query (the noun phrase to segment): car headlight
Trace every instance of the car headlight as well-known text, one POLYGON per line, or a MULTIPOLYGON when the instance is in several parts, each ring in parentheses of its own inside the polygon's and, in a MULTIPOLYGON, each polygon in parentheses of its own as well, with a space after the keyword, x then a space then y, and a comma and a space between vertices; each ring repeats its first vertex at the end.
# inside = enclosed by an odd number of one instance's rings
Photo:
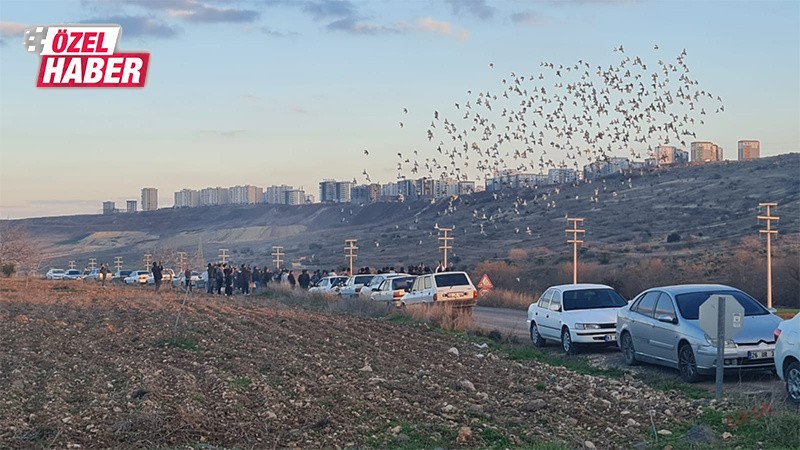
POLYGON ((575 325, 575 329, 584 330, 590 330, 599 329, 601 328, 599 324, 587 323, 576 323, 575 325))
MULTIPOLYGON (((704 334, 705 339, 708 344, 716 348, 717 344, 717 339, 712 337, 707 334, 704 334)), ((725 348, 737 348, 737 344, 731 339, 727 339, 725 342, 725 348)))

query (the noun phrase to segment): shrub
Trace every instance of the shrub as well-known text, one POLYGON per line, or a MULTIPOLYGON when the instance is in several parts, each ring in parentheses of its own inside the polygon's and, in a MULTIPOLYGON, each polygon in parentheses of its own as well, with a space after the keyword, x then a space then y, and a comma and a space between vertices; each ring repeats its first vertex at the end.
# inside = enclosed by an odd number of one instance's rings
POLYGON ((666 241, 667 243, 671 243, 678 242, 682 239, 679 233, 675 232, 668 234, 666 241))
POLYGON ((0 270, 1 271, 3 276, 7 278, 12 276, 16 271, 16 268, 14 263, 5 263, 0 270))
POLYGON ((407 306, 402 312, 416 321, 430 323, 443 329, 448 330, 467 330, 472 324, 472 308, 458 308, 446 303, 444 304, 419 304, 407 306))
POLYGON ((521 292, 512 291, 507 289, 497 288, 487 292, 483 295, 479 296, 478 301, 478 306, 496 307, 523 310, 527 310, 528 306, 533 302, 535 298, 538 298, 538 293, 533 295, 521 292))

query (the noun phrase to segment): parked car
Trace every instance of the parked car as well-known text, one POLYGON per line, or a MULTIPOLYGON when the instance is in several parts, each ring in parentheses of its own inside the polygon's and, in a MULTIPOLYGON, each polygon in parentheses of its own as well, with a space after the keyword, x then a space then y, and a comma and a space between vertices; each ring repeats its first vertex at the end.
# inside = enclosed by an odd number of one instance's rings
POLYGON ((442 272, 440 273, 421 275, 416 278, 409 292, 402 296, 399 302, 400 307, 416 304, 448 303, 458 307, 473 307, 477 300, 478 292, 466 272, 442 272))
POLYGON ((580 346, 593 345, 603 346, 616 345, 617 312, 629 303, 611 287, 600 284, 569 284, 549 287, 538 300, 529 306, 527 314, 528 327, 533 345, 542 348, 548 340, 560 342, 563 352, 573 355, 580 346))
MULTIPOLYGON (((175 273, 172 269, 167 268, 162 270, 162 283, 170 283, 176 278, 175 273)), ((152 272, 151 272, 146 280, 146 284, 150 285, 154 285, 155 283, 152 272)))
POLYGON ((112 278, 112 282, 119 283, 124 283, 125 278, 126 278, 130 275, 132 271, 130 270, 119 270, 114 273, 112 278))
POLYGON ((318 280, 314 285, 309 288, 309 293, 332 294, 338 294, 341 286, 347 283, 349 277, 343 276, 331 276, 327 277, 324 277, 318 280))
POLYGON ((58 269, 53 268, 49 269, 45 276, 47 280, 60 280, 64 277, 65 273, 66 272, 62 269, 58 269))
POLYGON ((359 275, 355 275, 350 277, 345 285, 342 286, 339 290, 339 294, 343 297, 357 297, 361 290, 364 285, 370 282, 374 275, 370 274, 363 274, 359 275))
MULTIPOLYGON (((98 281, 102 281, 102 274, 99 268, 95 268, 90 271, 85 277, 84 275, 84 280, 98 281)), ((114 275, 109 271, 106 275, 106 281, 111 281, 114 275)))
POLYGON ((396 275, 388 277, 376 288, 369 288, 365 286, 362 290, 362 295, 365 290, 369 289, 370 299, 374 301, 393 302, 398 306, 401 298, 410 291, 417 276, 405 275, 396 275))
POLYGON ((81 280, 82 278, 82 273, 80 270, 74 269, 70 269, 65 272, 61 279, 64 280, 81 280))
POLYGON ((777 341, 775 351, 775 365, 778 376, 786 382, 787 396, 789 401, 800 405, 800 312, 791 319, 787 320, 780 323, 774 334, 775 340, 777 341))
POLYGON ((760 369, 774 369, 775 339, 773 333, 781 320, 745 292, 725 285, 707 285, 695 284, 652 288, 641 293, 626 307, 620 310, 617 321, 617 338, 625 361, 629 366, 641 361, 672 367, 679 370, 681 378, 687 382, 697 382, 705 375, 714 373, 716 366, 716 338, 707 335, 699 326, 699 308, 712 294, 732 295, 744 309, 742 330, 731 339, 726 339, 724 353, 724 370, 760 369))
POLYGON ((126 284, 146 284, 148 277, 152 274, 147 270, 134 270, 136 271, 131 271, 130 275, 126 278, 124 280, 126 284))
POLYGON ((381 285, 387 278, 394 277, 400 275, 406 275, 408 274, 386 273, 377 274, 367 283, 363 286, 359 293, 359 298, 366 300, 370 300, 373 292, 378 289, 381 285))
MULTIPOLYGON (((201 287, 205 286, 205 282, 202 279, 201 273, 195 271, 191 271, 190 276, 190 285, 194 287, 201 287)), ((172 279, 172 285, 176 287, 185 287, 185 272, 180 272, 178 276, 172 279)))

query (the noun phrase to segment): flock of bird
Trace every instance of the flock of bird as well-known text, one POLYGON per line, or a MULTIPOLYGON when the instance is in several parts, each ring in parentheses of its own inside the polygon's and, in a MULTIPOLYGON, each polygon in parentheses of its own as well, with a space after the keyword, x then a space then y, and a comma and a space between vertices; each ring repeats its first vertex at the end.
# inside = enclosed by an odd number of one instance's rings
MULTIPOLYGON (((659 59, 660 48, 655 44, 650 60, 626 54, 622 45, 613 49, 617 62, 608 66, 594 65, 582 58, 572 64, 541 62, 537 73, 527 74, 513 72, 501 77, 499 90, 467 90, 465 99, 454 102, 448 112, 435 110, 425 133, 428 148, 397 152, 397 180, 419 178, 465 180, 496 176, 506 171, 522 173, 545 173, 552 168, 571 168, 580 171, 583 164, 605 160, 617 156, 629 156, 633 159, 655 158, 657 145, 672 145, 688 150, 688 144, 697 138, 695 127, 704 124, 706 114, 724 112, 722 99, 699 86, 699 82, 691 78, 685 48, 672 60, 659 59)), ((516 197, 510 205, 498 206, 496 210, 474 209, 471 219, 482 236, 497 226, 498 219, 509 214, 518 215, 526 211, 528 200, 516 197)), ((602 195, 616 196, 619 190, 634 187, 629 176, 617 186, 610 186, 602 179, 585 200, 598 204, 602 195)), ((532 202, 546 209, 555 209, 560 187, 548 187, 535 194, 532 202)), ((438 215, 452 214, 460 205, 461 200, 455 195, 438 215)), ((535 235, 530 226, 513 226, 514 234, 535 235)), ((495 192, 493 200, 502 200, 505 194, 495 192)), ((368 183, 372 180, 365 169, 362 174, 368 183)), ((489 71, 496 71, 494 63, 489 63, 489 71)), ((402 115, 410 114, 408 108, 402 108, 402 115)))

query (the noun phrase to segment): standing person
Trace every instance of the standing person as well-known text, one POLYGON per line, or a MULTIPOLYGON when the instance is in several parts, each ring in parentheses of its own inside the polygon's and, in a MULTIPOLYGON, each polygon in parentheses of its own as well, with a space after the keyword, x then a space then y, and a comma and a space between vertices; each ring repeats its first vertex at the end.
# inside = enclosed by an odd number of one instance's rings
POLYGON ((298 278, 298 283, 302 289, 306 290, 309 288, 310 282, 310 277, 306 269, 303 269, 301 273, 298 278))
POLYGON ((217 295, 222 295, 222 288, 224 280, 224 274, 222 265, 218 263, 216 267, 215 274, 215 279, 216 291, 217 295))
POLYGON ((192 290, 191 277, 191 272, 190 268, 186 267, 184 274, 185 280, 185 287, 187 291, 191 291, 192 290))
POLYGON ((253 293, 254 295, 258 293, 259 291, 260 286, 261 282, 261 272, 258 268, 257 266, 253 266, 252 273, 253 293))
POLYGON ((213 294, 214 290, 214 284, 216 280, 215 275, 216 271, 214 267, 211 263, 208 263, 207 270, 207 294, 213 294))
POLYGON ((243 265, 241 270, 242 286, 242 290, 244 295, 250 295, 251 273, 249 266, 243 265))
POLYGON ((163 267, 161 264, 154 261, 151 271, 152 271, 155 287, 155 292, 159 292, 162 281, 163 273, 163 267))
POLYGON ((101 282, 101 286, 105 286, 106 279, 109 272, 109 270, 105 263, 101 264, 100 272, 101 282))
POLYGON ((225 288, 225 296, 233 296, 233 285, 234 271, 232 267, 224 263, 223 268, 225 288))
POLYGON ((262 275, 262 281, 264 289, 265 290, 266 290, 270 281, 272 280, 273 274, 270 268, 266 267, 263 272, 262 275))
POLYGON ((288 273, 287 278, 287 280, 291 288, 294 289, 296 286, 296 282, 295 277, 293 271, 290 270, 288 273))

